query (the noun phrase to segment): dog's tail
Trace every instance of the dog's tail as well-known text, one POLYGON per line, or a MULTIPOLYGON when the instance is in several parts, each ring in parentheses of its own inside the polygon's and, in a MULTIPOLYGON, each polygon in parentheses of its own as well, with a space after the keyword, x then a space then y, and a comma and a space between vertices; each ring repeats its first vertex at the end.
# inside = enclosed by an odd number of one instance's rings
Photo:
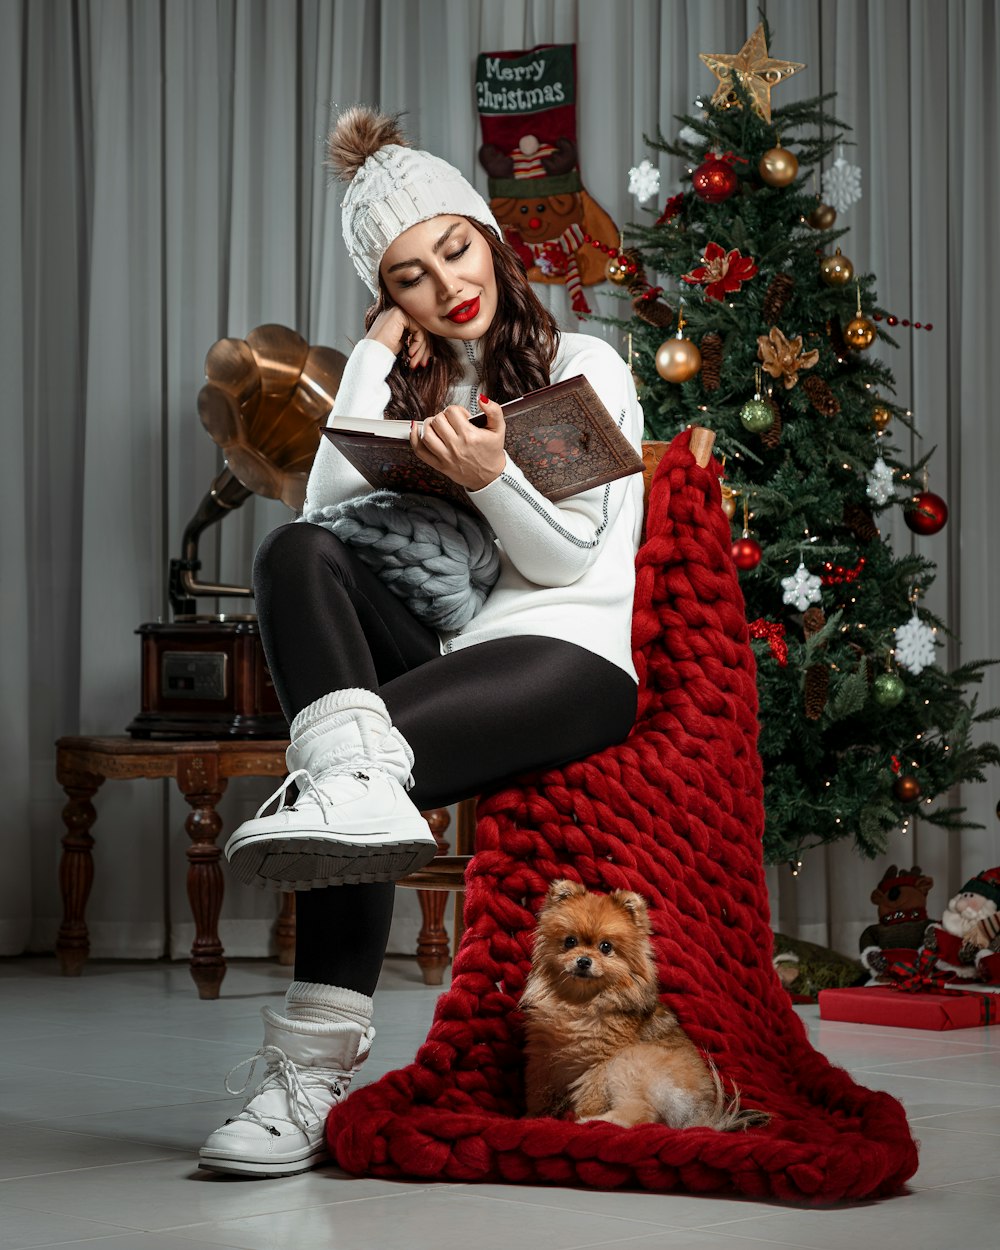
POLYGON ((705 1056, 715 1089, 715 1098, 710 1127, 720 1131, 744 1131, 750 1128, 766 1125, 771 1119, 770 1114, 762 1110, 742 1108, 739 1088, 734 1085, 732 1094, 727 1095, 717 1069, 711 1059, 705 1056))

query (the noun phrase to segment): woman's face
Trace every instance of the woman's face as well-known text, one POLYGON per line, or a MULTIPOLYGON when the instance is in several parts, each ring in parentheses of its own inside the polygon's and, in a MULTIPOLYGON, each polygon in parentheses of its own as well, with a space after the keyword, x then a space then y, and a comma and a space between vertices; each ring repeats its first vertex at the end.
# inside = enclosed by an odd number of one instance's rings
POLYGON ((464 217, 442 215, 417 224, 404 231, 388 248, 381 261, 380 272, 389 296, 400 309, 431 334, 450 339, 473 340, 482 336, 490 325, 496 312, 498 300, 496 279, 491 249, 482 234, 464 217))

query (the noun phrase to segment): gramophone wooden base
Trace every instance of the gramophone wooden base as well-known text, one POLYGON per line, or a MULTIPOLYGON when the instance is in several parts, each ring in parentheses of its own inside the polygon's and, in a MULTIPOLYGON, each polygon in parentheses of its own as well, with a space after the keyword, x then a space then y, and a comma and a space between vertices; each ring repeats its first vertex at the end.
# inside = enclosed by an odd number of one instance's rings
POLYGON ((194 619, 196 620, 142 624, 137 631, 142 640, 142 709, 126 729, 134 737, 266 739, 286 736, 288 730, 267 667, 255 618, 194 619))

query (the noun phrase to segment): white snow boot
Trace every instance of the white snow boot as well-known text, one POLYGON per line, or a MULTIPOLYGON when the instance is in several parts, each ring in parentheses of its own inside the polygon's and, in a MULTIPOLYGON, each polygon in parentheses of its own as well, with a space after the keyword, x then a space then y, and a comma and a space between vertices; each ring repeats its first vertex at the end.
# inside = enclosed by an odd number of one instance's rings
POLYGON ((200 1165, 210 1170, 264 1177, 278 1177, 302 1172, 326 1162, 329 1157, 325 1134, 326 1119, 331 1108, 346 1096, 350 1083, 367 1056, 374 1036, 374 1029, 349 1021, 315 1023, 307 1020, 292 1020, 266 1007, 262 1011, 264 1022, 264 1043, 254 1056, 233 1068, 226 1080, 226 1088, 232 1095, 246 1092, 259 1059, 266 1063, 265 1075, 249 1095, 242 1111, 209 1136, 199 1152, 200 1165), (247 1063, 251 1068, 241 1089, 232 1089, 228 1077, 247 1063))
POLYGON ((413 753, 403 736, 394 728, 382 698, 367 689, 348 689, 326 695, 298 713, 290 728, 291 742, 285 756, 290 775, 258 811, 254 819, 243 823, 230 838, 224 851, 239 881, 288 892, 330 885, 397 880, 431 861, 438 847, 424 818, 405 792, 412 784, 413 753), (294 781, 299 794, 291 806, 285 806, 286 791, 294 781), (279 806, 272 815, 262 815, 276 800, 279 806))

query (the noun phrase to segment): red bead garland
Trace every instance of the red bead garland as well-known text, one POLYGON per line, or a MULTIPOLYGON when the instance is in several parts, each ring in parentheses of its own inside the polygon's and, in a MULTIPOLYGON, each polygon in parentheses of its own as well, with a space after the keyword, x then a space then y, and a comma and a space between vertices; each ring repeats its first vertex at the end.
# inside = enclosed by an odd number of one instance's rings
POLYGON ((860 576, 867 560, 862 555, 854 567, 850 568, 830 562, 825 562, 822 566, 821 583, 828 586, 838 584, 855 582, 860 576))
MULTIPOLYGON (((885 318, 886 323, 891 327, 898 325, 909 328, 922 329, 929 331, 933 331, 933 324, 916 321, 912 322, 907 318, 900 319, 893 315, 887 315, 885 318)), ((883 319, 881 315, 873 313, 871 319, 876 322, 881 322, 883 319)))
POLYGON ((630 276, 635 275, 638 271, 638 266, 623 252, 611 245, 607 245, 593 238, 585 232, 583 236, 584 242, 605 253, 611 259, 617 260, 625 273, 630 276))

